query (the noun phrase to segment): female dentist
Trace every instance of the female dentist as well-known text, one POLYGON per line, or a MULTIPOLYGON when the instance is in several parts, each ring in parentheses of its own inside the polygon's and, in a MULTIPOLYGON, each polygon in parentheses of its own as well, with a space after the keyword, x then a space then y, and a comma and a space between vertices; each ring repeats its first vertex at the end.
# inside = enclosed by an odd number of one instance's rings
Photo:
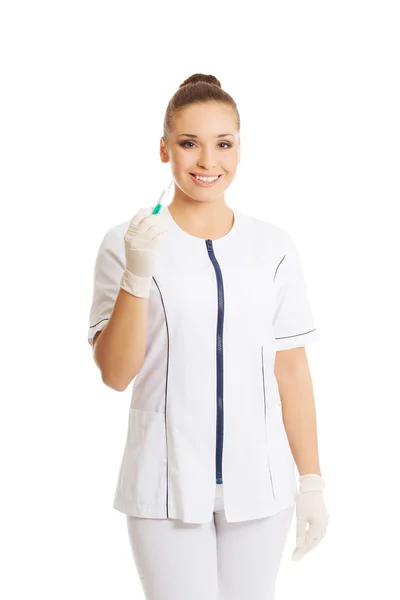
POLYGON ((290 235, 278 226, 227 207, 223 194, 234 179, 240 158, 240 119, 235 101, 212 75, 194 74, 183 82, 167 106, 159 158, 170 163, 175 187, 172 202, 153 215, 154 206, 139 210, 132 220, 110 228, 103 239, 96 260, 88 340, 105 385, 122 392, 135 378, 129 410, 127 437, 115 491, 114 508, 126 515, 130 544, 146 598, 153 600, 273 600, 278 572, 292 517, 296 513, 296 545, 291 558, 299 559, 315 547, 325 535, 329 519, 323 498, 324 484, 319 463, 315 406, 305 346, 318 340, 298 251, 290 235))

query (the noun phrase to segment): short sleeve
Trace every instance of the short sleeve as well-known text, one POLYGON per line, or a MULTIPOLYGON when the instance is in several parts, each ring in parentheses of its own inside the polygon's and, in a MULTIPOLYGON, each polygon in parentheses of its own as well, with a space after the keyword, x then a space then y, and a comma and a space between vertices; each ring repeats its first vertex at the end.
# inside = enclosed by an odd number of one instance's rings
POLYGON ((104 237, 100 245, 96 259, 94 269, 92 302, 89 319, 88 341, 91 346, 95 333, 103 329, 110 317, 119 291, 122 277, 125 267, 125 257, 123 236, 121 240, 115 228, 111 228, 104 237))
POLYGON ((281 350, 304 346, 319 340, 319 336, 315 325, 301 262, 296 245, 291 237, 287 233, 284 253, 277 266, 274 278, 274 282, 277 289, 277 299, 274 320, 275 350, 281 350))

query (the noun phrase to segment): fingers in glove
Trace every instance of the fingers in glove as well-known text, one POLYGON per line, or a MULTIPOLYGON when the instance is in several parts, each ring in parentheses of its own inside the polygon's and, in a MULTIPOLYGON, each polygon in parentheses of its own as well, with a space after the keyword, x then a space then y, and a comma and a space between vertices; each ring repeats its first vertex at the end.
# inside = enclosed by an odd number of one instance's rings
POLYGON ((325 528, 324 528, 322 524, 317 521, 311 523, 306 535, 306 545, 309 545, 313 540, 317 539, 318 541, 321 540, 324 535, 325 528))
POLYGON ((296 547, 292 554, 292 560, 299 560, 309 553, 310 552, 317 546, 320 541, 319 539, 314 539, 312 540, 301 548, 296 547))
POLYGON ((138 231, 142 233, 148 231, 151 227, 155 226, 159 228, 162 223, 162 227, 166 221, 163 217, 157 214, 155 215, 151 214, 149 215, 144 217, 137 226, 138 231))
POLYGON ((325 535, 326 529, 321 525, 317 523, 313 524, 313 522, 307 530, 305 541, 304 544, 299 547, 299 544, 292 553, 292 560, 298 560, 307 554, 318 545, 325 535))
POLYGON ((155 208, 149 207, 145 207, 147 208, 141 208, 137 213, 132 219, 131 221, 131 225, 140 225, 145 218, 151 216, 154 209, 155 208))
POLYGON ((304 546, 306 540, 306 536, 307 530, 306 531, 307 523, 306 519, 298 518, 296 524, 296 545, 300 548, 304 546))

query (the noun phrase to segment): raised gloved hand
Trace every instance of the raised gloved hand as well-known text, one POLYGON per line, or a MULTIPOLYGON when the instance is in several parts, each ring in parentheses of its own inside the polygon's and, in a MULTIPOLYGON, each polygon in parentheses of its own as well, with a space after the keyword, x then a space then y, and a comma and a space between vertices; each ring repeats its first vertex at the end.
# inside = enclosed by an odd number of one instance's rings
POLYGON ((141 208, 131 221, 128 229, 124 237, 125 247, 126 266, 121 281, 120 287, 131 294, 138 297, 148 298, 154 267, 157 247, 167 230, 167 219, 161 214, 152 214, 154 207, 141 208))
POLYGON ((292 560, 299 560, 306 554, 316 547, 325 535, 329 520, 329 515, 326 509, 323 496, 323 492, 325 488, 325 482, 320 475, 314 474, 303 475, 299 479, 299 491, 296 504, 296 517, 297 521, 296 530, 296 541, 297 545, 292 554, 292 560), (307 523, 309 526, 308 530, 306 530, 307 523))

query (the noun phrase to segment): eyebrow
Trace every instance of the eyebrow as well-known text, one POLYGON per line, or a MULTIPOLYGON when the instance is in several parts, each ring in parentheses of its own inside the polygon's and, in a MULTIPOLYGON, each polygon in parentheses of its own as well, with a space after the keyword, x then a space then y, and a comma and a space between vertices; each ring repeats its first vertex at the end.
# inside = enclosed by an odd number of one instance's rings
MULTIPOLYGON (((179 135, 176 137, 187 136, 185 137, 190 137, 198 139, 198 136, 194 134, 190 134, 184 133, 179 135)), ((223 133, 225 134, 221 134, 214 136, 217 138, 225 137, 230 136, 234 137, 234 135, 230 133, 223 133)))

